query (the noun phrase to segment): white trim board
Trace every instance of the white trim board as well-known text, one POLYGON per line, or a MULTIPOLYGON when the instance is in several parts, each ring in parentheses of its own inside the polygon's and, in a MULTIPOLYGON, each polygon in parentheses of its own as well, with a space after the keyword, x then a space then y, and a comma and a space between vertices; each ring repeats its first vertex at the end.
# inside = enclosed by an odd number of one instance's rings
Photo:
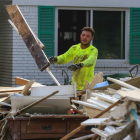
POLYGON ((37 87, 31 87, 31 96, 45 96, 50 94, 54 92, 55 91, 60 91, 54 96, 59 96, 59 95, 63 96, 62 95, 64 96, 77 97, 76 88, 76 83, 73 84, 75 85, 67 85, 55 86, 51 86, 37 87))
POLYGON ((92 119, 89 119, 81 123, 81 125, 89 126, 90 125, 101 125, 101 122, 107 120, 109 118, 96 118, 92 119))
POLYGON ((118 101, 120 99, 115 98, 103 93, 91 93, 91 95, 95 97, 99 97, 100 99, 105 100, 109 102, 114 103, 118 101))

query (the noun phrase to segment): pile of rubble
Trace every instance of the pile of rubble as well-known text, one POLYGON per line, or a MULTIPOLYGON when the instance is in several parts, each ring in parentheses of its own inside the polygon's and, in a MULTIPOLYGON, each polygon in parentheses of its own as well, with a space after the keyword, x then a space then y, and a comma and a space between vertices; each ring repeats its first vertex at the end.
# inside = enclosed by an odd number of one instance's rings
POLYGON ((86 135, 88 136, 78 138, 72 140, 82 140, 92 138, 92 140, 96 139, 100 136, 102 140, 123 140, 121 139, 128 140, 139 140, 140 138, 139 131, 140 133, 140 89, 134 86, 131 86, 134 85, 139 85, 139 77, 129 80, 131 84, 128 84, 122 81, 107 77, 109 78, 107 79, 117 84, 113 84, 106 87, 99 88, 95 90, 86 90, 84 101, 82 101, 72 100, 73 103, 80 104, 84 106, 85 113, 91 118, 81 123, 81 126, 76 129, 60 140, 65 140, 69 138, 87 126, 92 126, 91 130, 94 134, 94 136, 92 135, 86 135), (109 87, 114 87, 114 89, 113 89, 109 87), (105 89, 106 90, 101 90, 101 89, 105 89))

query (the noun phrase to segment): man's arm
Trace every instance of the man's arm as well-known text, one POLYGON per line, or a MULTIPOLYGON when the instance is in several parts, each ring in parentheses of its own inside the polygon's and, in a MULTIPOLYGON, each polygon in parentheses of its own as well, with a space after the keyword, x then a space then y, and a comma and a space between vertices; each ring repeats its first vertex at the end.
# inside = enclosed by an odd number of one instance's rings
POLYGON ((63 54, 59 56, 57 56, 57 61, 54 63, 59 64, 65 64, 69 63, 72 59, 72 46, 68 51, 63 54))

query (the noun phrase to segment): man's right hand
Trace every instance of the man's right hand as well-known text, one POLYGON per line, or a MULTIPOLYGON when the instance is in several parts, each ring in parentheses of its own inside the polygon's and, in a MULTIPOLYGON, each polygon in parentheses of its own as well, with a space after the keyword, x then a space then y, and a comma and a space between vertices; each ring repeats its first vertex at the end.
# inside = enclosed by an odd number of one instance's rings
POLYGON ((50 57, 49 60, 51 62, 57 62, 57 57, 55 55, 54 57, 50 57))

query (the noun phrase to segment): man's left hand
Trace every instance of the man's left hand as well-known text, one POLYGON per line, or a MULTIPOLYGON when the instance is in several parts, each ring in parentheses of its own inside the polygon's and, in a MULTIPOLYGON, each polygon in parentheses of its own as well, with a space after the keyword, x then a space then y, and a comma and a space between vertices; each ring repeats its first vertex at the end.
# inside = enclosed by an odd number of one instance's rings
POLYGON ((69 66, 68 69, 68 70, 73 71, 77 71, 75 70, 79 69, 83 67, 83 63, 79 63, 81 64, 74 64, 69 66))

